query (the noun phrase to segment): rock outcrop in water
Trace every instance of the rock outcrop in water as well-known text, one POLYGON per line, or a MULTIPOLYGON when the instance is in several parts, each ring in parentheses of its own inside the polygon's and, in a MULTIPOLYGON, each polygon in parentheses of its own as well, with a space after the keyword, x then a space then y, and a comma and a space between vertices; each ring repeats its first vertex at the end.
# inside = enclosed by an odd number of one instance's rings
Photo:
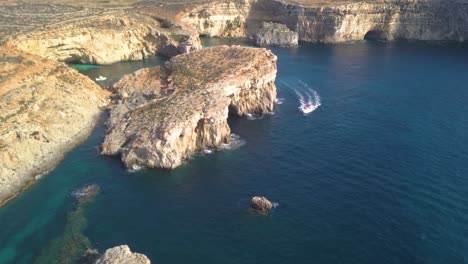
POLYGON ((37 176, 53 168, 63 157, 65 153, 83 141, 90 134, 101 115, 102 109, 107 103, 108 94, 88 78, 62 64, 25 53, 9 47, 0 46, 0 205, 36 180, 37 176))
POLYGON ((233 0, 231 1, 221 1, 214 4, 197 6, 182 13, 181 20, 196 29, 202 34, 213 36, 239 36, 253 38, 262 22, 274 22, 284 24, 290 29, 298 33, 299 41, 314 42, 324 42, 331 43, 369 39, 393 40, 398 39, 425 40, 441 40, 464 41, 468 36, 468 2, 464 1, 413 0, 369 1, 347 1, 277 0, 233 0))
POLYGON ((190 52, 201 48, 200 40, 196 34, 183 29, 178 25, 173 23, 164 23, 163 20, 129 12, 121 11, 82 17, 78 19, 66 21, 62 23, 47 25, 43 28, 37 28, 31 31, 27 31, 11 37, 9 43, 24 51, 46 58, 67 62, 91 64, 109 64, 121 61, 141 60, 156 54, 161 54, 171 57, 176 55, 190 52))
POLYGON ((263 197, 256 196, 252 198, 251 203, 251 208, 256 211, 260 212, 265 213, 269 212, 273 207, 273 205, 267 198, 263 197))
POLYGON ((298 44, 298 34, 288 29, 286 25, 275 23, 263 22, 259 30, 255 33, 254 38, 255 43, 259 46, 284 46, 282 47, 297 46, 298 44))
POLYGON ((131 252, 130 248, 126 244, 121 246, 117 246, 106 250, 104 254, 94 263, 96 264, 150 264, 151 262, 145 255, 131 252))
POLYGON ((230 129, 227 123, 228 114, 238 115, 261 114, 272 111, 276 97, 276 89, 274 82, 276 75, 276 56, 266 49, 256 48, 219 46, 177 56, 162 66, 137 71, 130 75, 124 76, 115 86, 117 103, 110 112, 110 117, 106 123, 107 132, 101 153, 109 155, 121 155, 122 160, 127 167, 155 167, 171 169, 178 167, 195 152, 207 149, 213 149, 230 141, 230 129))

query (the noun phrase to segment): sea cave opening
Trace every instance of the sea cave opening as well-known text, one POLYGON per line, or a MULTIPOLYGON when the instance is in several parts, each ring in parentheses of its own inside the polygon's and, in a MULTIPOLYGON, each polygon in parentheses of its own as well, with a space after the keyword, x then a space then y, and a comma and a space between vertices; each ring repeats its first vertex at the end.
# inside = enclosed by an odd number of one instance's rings
POLYGON ((364 36, 364 40, 386 40, 387 38, 384 32, 380 30, 369 30, 364 36))

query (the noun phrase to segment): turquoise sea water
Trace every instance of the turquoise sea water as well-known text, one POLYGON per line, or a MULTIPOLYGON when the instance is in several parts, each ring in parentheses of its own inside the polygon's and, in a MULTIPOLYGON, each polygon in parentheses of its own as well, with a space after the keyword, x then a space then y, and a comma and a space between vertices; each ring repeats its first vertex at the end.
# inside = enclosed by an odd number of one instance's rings
MULTIPOLYGON (((232 130, 246 143, 238 149, 197 156, 175 171, 145 170, 134 173, 128 172, 117 158, 100 156, 98 149, 104 134, 102 123, 87 141, 69 154, 56 169, 19 197, 0 209, 0 263, 33 263, 53 238, 63 235, 73 203, 72 191, 87 184, 96 183, 102 188, 94 201, 83 211, 88 224, 83 232, 98 250, 127 243, 134 251, 144 253, 155 263, 456 263, 468 263, 468 46, 451 44, 361 42, 341 45, 303 45, 297 48, 273 48, 278 57, 278 95, 280 99, 274 114, 255 120, 234 117, 230 119, 232 130), (269 216, 250 215, 247 209, 252 195, 264 195, 279 204, 269 216), (308 116, 299 112, 299 95, 316 102, 319 96, 321 105, 308 116)), ((162 58, 145 62, 125 63, 82 71, 93 78, 102 75, 109 77, 103 85, 109 85, 123 74, 138 68, 163 63, 162 58)), ((210 40, 205 45, 224 44, 223 40, 210 40)))

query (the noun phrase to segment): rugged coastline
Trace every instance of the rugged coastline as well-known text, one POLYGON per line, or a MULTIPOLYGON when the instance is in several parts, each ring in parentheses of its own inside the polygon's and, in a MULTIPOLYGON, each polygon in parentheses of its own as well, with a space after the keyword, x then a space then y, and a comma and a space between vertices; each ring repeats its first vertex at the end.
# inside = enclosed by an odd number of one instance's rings
POLYGON ((107 103, 109 93, 101 88, 92 81, 64 64, 19 51, 12 47, 0 47, 0 184, 0 204, 5 202, 36 180, 38 176, 50 170, 63 158, 64 154, 79 144, 87 138, 100 118, 103 109, 107 103))
POLYGON ((178 25, 160 19, 123 11, 114 11, 79 19, 61 24, 48 26, 12 36, 8 42, 12 46, 27 52, 47 58, 70 63, 95 64, 110 64, 123 61, 141 60, 156 55, 162 55, 170 57, 200 49, 201 45, 198 36, 191 32, 183 29, 178 25))
POLYGON ((125 165, 130 168, 144 167, 173 169, 179 166, 194 153, 209 148, 215 148, 230 141, 230 129, 227 123, 228 114, 243 116, 247 114, 261 114, 273 111, 274 103, 276 99, 276 89, 274 82, 276 75, 276 56, 266 49, 234 46, 218 46, 175 57, 164 65, 154 68, 140 70, 124 77, 114 85, 116 104, 111 111, 109 119, 106 123, 107 133, 102 148, 102 153, 108 155, 120 155, 125 165))
POLYGON ((217 1, 213 3, 195 6, 180 13, 181 21, 190 27, 194 27, 201 35, 224 37, 243 37, 254 38, 262 22, 273 22, 286 25, 291 31, 297 32, 300 41, 311 42, 335 43, 368 39, 379 39, 391 41, 400 39, 413 40, 439 40, 464 41, 468 36, 468 3, 463 1, 439 1, 433 0, 417 1, 413 0, 403 1, 399 0, 389 1, 352 1, 328 2, 308 0, 293 1, 275 0, 241 0, 237 1, 217 1))

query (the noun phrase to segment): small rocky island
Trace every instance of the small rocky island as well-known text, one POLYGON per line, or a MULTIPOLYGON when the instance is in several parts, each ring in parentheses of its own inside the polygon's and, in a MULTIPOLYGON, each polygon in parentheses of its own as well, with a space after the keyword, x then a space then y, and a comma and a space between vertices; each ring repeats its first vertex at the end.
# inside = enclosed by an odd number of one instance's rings
POLYGON ((115 93, 115 104, 110 113, 110 117, 106 123, 107 133, 102 148, 102 154, 111 155, 120 155, 123 162, 128 168, 143 167, 174 169, 179 166, 194 153, 209 148, 216 148, 222 144, 230 142, 230 129, 227 122, 228 115, 262 114, 273 111, 276 95, 275 79, 277 70, 276 63, 277 58, 271 51, 261 48, 219 46, 205 49, 175 57, 162 66, 140 70, 124 77, 113 86, 115 93))

